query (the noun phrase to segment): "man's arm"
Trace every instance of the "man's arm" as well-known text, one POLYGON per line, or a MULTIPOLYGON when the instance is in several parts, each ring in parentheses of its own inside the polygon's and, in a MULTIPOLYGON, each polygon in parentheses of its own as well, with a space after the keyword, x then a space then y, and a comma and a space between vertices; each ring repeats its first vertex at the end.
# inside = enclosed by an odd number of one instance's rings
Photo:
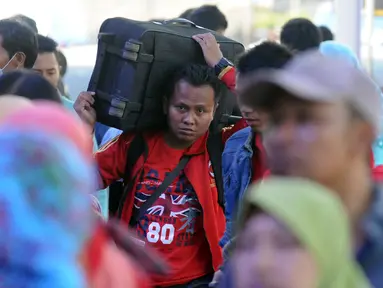
POLYGON ((123 133, 110 141, 106 144, 94 154, 95 161, 96 161, 100 177, 100 190, 107 187, 114 182, 124 177, 126 162, 126 158, 128 149, 132 139, 134 135, 130 134, 123 133))
POLYGON ((234 92, 236 84, 236 72, 235 67, 232 66, 228 64, 228 65, 223 67, 221 70, 217 69, 216 68, 216 73, 219 72, 217 76, 227 87, 227 88, 233 92, 234 92))

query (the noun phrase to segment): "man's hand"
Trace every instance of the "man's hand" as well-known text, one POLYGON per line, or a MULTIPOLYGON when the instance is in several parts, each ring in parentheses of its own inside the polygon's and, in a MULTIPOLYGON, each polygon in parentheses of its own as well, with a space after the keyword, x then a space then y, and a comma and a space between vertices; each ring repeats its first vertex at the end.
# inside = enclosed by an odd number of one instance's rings
POLYGON ((198 34, 193 36, 192 38, 197 42, 198 42, 201 47, 206 62, 210 67, 215 68, 213 67, 219 63, 219 62, 223 57, 223 55, 217 42, 213 34, 209 33, 205 33, 207 34, 198 34))
POLYGON ((96 114, 95 110, 92 106, 94 103, 94 99, 93 97, 96 93, 92 92, 85 91, 80 93, 76 100, 74 104, 74 108, 76 112, 84 123, 90 126, 92 132, 94 128, 96 121, 96 114))

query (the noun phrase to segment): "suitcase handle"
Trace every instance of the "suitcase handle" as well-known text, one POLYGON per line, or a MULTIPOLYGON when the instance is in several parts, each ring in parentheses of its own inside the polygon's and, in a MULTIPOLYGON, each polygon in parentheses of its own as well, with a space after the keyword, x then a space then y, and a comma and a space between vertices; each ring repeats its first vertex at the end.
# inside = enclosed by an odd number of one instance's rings
POLYGON ((173 18, 175 19, 164 20, 163 23, 165 25, 182 25, 192 27, 197 27, 197 25, 193 22, 189 20, 182 18, 173 18))

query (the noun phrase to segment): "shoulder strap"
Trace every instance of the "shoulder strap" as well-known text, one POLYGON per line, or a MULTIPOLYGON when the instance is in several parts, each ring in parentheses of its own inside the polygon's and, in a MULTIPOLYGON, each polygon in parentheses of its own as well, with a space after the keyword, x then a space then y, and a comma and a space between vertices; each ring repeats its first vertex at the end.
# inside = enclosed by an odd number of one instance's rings
POLYGON ((207 147, 210 159, 214 174, 217 189, 218 193, 218 202, 221 207, 225 210, 224 195, 223 183, 222 168, 222 154, 224 149, 224 145, 222 141, 222 133, 210 133, 207 142, 207 147))
POLYGON ((151 207, 155 202, 166 190, 172 183, 180 174, 180 173, 185 167, 189 161, 191 157, 189 156, 183 156, 180 161, 176 168, 171 171, 165 178, 163 182, 161 184, 153 193, 142 205, 139 209, 135 209, 133 215, 130 222, 130 226, 134 226, 144 215, 146 213, 147 209, 151 207))
POLYGON ((138 175, 138 173, 132 177, 131 174, 136 163, 143 154, 146 162, 148 155, 148 148, 145 140, 142 134, 137 134, 133 139, 129 147, 127 154, 125 170, 124 188, 123 193, 120 199, 118 207, 118 211, 117 215, 120 219, 122 215, 123 206, 128 195, 130 191, 132 191, 136 179, 138 175), (129 181, 125 180, 130 177, 129 181))

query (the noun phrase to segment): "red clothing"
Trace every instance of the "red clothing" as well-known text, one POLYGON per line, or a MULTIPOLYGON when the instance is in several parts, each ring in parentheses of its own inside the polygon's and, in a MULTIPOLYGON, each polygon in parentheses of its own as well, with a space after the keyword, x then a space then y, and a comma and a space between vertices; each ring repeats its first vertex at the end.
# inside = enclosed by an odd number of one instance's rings
POLYGON ((225 84, 229 90, 233 91, 235 90, 236 82, 236 71, 234 67, 227 66, 221 73, 220 73, 218 77, 221 81, 225 83, 225 84))
MULTIPOLYGON (((174 181, 167 190, 153 205, 140 223, 148 232, 142 230, 141 226, 137 224, 137 235, 139 239, 146 238, 146 242, 160 253, 163 259, 170 264, 171 272, 171 280, 167 277, 152 277, 155 286, 174 285, 188 282, 213 272, 210 250, 203 227, 202 208, 193 187, 182 170, 180 174, 174 181)), ((163 135, 159 132, 154 138, 150 157, 143 167, 143 174, 136 187, 134 206, 140 208, 145 201, 163 181, 167 173, 175 169, 186 150, 178 150, 170 148, 163 139, 163 135)))
MULTIPOLYGON (((147 219, 142 220, 142 225, 147 228, 145 241, 145 245, 153 246, 161 255, 170 261, 169 265, 174 269, 172 275, 166 278, 153 278, 155 285, 161 286, 183 284, 218 269, 222 262, 222 252, 218 242, 223 235, 225 227, 225 220, 223 211, 218 202, 218 195, 213 174, 211 170, 209 157, 206 146, 207 133, 184 151, 177 151, 165 146, 162 133, 144 135, 149 151, 145 166, 142 156, 137 162, 131 175, 139 175, 143 169, 144 179, 137 179, 135 186, 137 191, 127 197, 122 214, 122 220, 128 224, 132 215, 134 204, 145 201, 147 197, 163 179, 165 173, 175 168, 182 154, 192 156, 177 183, 173 184, 148 211, 147 219), (176 231, 177 228, 182 228, 182 224, 174 217, 168 217, 169 213, 176 212, 181 221, 189 219, 179 206, 190 211, 203 210, 202 216, 195 218, 195 234, 191 233, 181 236, 184 230, 176 231), (199 203, 194 200, 181 205, 177 205, 183 196, 193 200, 193 189, 199 203), (174 226, 174 233, 173 240, 170 233, 174 226), (187 240, 181 239, 187 235, 192 238, 187 240), (162 235, 164 227, 168 230, 162 235), (210 259, 211 254, 211 262, 207 265, 210 259)), ((124 133, 119 137, 104 147, 100 152, 96 153, 95 157, 99 167, 99 171, 105 187, 117 180, 124 177, 126 153, 133 138, 132 134, 124 133)), ((140 235, 142 230, 137 229, 140 235)))
POLYGON ((263 178, 264 178, 265 174, 267 171, 265 156, 265 151, 263 146, 261 134, 255 133, 254 138, 255 136, 254 143, 253 153, 252 160, 252 182, 255 182, 263 178))
POLYGON ((222 137, 223 143, 227 143, 226 142, 233 134, 242 129, 248 127, 247 123, 242 117, 242 119, 238 121, 235 125, 229 127, 225 127, 222 132, 222 137))
POLYGON ((99 225, 96 229, 92 237, 84 247, 84 253, 82 259, 82 263, 89 287, 98 288, 123 288, 127 287, 136 288, 147 288, 149 287, 146 275, 135 263, 127 254, 117 248, 114 243, 105 230, 105 226, 99 225))

